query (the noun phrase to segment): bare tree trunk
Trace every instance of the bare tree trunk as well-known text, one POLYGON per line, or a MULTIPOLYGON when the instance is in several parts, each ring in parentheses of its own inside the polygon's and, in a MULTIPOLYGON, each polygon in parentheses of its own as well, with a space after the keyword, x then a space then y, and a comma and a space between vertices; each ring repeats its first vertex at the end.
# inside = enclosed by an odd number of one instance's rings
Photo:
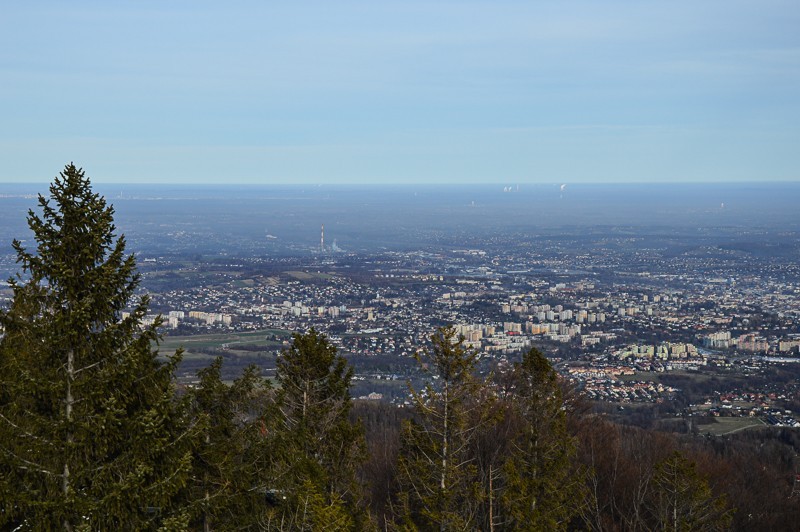
MULTIPOLYGON (((208 476, 206 472, 203 477, 205 477, 204 482, 206 490, 205 491, 205 500, 206 504, 203 519, 203 528, 204 532, 209 532, 212 530, 211 526, 211 522, 208 514, 209 508, 210 494, 208 490, 208 476)), ((206 446, 210 445, 210 434, 206 431, 205 438, 204 437, 206 446)))
MULTIPOLYGON (((74 352, 71 348, 67 354, 67 376, 65 406, 65 415, 68 426, 67 438, 66 438, 68 446, 67 451, 64 457, 64 462, 62 478, 62 491, 65 503, 69 495, 70 487, 70 473, 68 461, 70 448, 73 441, 73 436, 71 427, 73 406, 74 400, 72 394, 71 385, 74 379, 74 352)), ((72 525, 67 517, 63 524, 65 530, 72 532, 72 525)))
POLYGON ((442 460, 442 468, 440 478, 440 488, 443 492, 446 487, 446 472, 448 455, 448 406, 449 408, 447 393, 447 384, 445 384, 444 397, 443 435, 442 460))
POLYGON ((305 420, 306 416, 309 399, 309 388, 310 384, 307 380, 304 384, 305 388, 303 391, 302 412, 302 419, 305 420))
POLYGON ((492 532, 494 531, 494 526, 493 503, 493 467, 491 463, 489 466, 489 530, 492 532))
MULTIPOLYGON (((446 488, 446 476, 448 456, 448 434, 449 394, 448 396, 449 388, 448 384, 445 380, 444 389, 444 407, 443 430, 442 466, 442 469, 440 479, 440 488, 443 493, 446 488)), ((440 530, 443 532, 447 529, 446 523, 444 519, 442 519, 440 525, 440 530)))

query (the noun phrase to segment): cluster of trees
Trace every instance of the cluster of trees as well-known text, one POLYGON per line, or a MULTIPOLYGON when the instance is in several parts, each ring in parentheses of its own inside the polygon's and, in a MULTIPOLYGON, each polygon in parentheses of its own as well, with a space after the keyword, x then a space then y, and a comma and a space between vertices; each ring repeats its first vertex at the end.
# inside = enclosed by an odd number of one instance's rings
POLYGON ((20 530, 212 529, 257 528, 283 530, 315 530, 327 526, 340 529, 367 526, 356 478, 356 466, 363 458, 363 430, 349 419, 351 370, 326 339, 314 331, 295 337, 293 345, 279 358, 276 389, 251 367, 230 386, 220 379, 221 360, 200 371, 198 387, 180 391, 173 377, 181 352, 162 358, 158 352, 158 324, 142 326, 148 303, 147 296, 137 296, 139 281, 133 257, 125 253, 125 238, 114 236, 113 209, 92 189, 83 171, 69 164, 50 187, 50 198, 39 197, 40 214, 30 211, 28 221, 37 247, 31 251, 16 240, 13 245, 23 272, 10 281, 14 300, 0 314, 0 528, 20 530))
POLYGON ((747 495, 726 489, 728 478, 752 485, 771 480, 762 473, 724 467, 748 459, 746 451, 680 445, 675 437, 613 424, 586 410, 537 349, 529 350, 517 363, 498 367, 489 375, 477 374, 477 356, 450 327, 437 330, 416 360, 430 377, 426 386, 411 390, 411 407, 402 409, 378 403, 353 403, 350 396, 352 369, 325 337, 313 330, 294 336, 291 346, 278 357, 274 384, 262 378, 257 368, 248 368, 232 384, 221 381, 221 359, 199 372, 199 384, 189 389, 178 388, 173 375, 181 352, 162 358, 158 352, 158 324, 142 327, 149 300, 138 293, 139 279, 123 238, 114 236, 113 209, 95 193, 81 170, 69 164, 50 187, 50 198, 39 197, 41 214, 28 213, 37 249, 13 242, 23 272, 11 282, 13 302, 0 316, 0 529, 320 530, 569 530, 723 530, 732 526, 748 530, 764 523, 777 530, 797 517, 784 502, 772 512, 733 513, 731 502, 744 505, 747 495))
POLYGON ((556 530, 565 527, 578 513, 582 499, 582 483, 572 461, 575 451, 574 439, 567 433, 566 414, 557 375, 545 357, 535 348, 526 353, 521 362, 497 372, 496 378, 482 379, 476 373, 476 353, 466 349, 452 328, 441 328, 432 336, 430 349, 418 355, 418 360, 432 377, 422 390, 412 390, 413 408, 411 417, 402 424, 396 463, 396 488, 390 502, 394 506, 393 519, 411 529, 472 530, 556 530))

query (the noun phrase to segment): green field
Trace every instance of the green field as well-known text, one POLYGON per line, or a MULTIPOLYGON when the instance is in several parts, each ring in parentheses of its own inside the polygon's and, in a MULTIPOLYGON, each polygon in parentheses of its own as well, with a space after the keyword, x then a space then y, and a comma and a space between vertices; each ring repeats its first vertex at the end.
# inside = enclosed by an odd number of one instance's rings
POLYGON ((218 351, 225 351, 235 354, 244 354, 258 352, 271 352, 283 347, 283 343, 279 341, 267 340, 267 336, 276 335, 287 340, 291 337, 289 331, 266 329, 257 331, 183 336, 165 336, 159 347, 161 353, 171 353, 181 346, 184 350, 184 358, 188 360, 196 358, 204 358, 213 359, 216 355, 208 353, 209 350, 218 351))
POLYGON ((328 280, 334 277, 334 275, 328 273, 318 272, 294 271, 287 271, 286 274, 296 279, 303 281, 308 281, 316 279, 319 280, 328 280))
POLYGON ((715 423, 699 425, 698 429, 700 433, 705 434, 707 433, 716 436, 720 436, 730 434, 748 429, 768 426, 765 422, 758 418, 752 417, 719 417, 714 419, 715 423))
POLYGON ((218 357, 223 358, 222 379, 228 382, 238 377, 244 368, 250 365, 261 367, 267 377, 275 367, 275 354, 285 346, 283 340, 289 340, 291 336, 289 331, 269 329, 255 331, 183 336, 166 336, 158 347, 161 354, 166 355, 173 353, 178 348, 184 348, 184 354, 177 373, 179 381, 188 382, 195 380, 198 372, 218 357), (278 337, 278 341, 266 339, 274 335, 278 337))

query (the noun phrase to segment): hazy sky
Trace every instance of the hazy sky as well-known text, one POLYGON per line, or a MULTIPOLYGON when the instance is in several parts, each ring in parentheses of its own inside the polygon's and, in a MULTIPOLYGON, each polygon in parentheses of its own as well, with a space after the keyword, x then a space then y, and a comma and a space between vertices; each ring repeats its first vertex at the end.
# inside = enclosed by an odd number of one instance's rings
POLYGON ((637 1, 444 1, 206 2, 196 1, 76 2, 4 2, 0 15, 0 182, 47 182, 70 160, 83 167, 95 182, 242 183, 450 183, 756 181, 800 181, 800 1, 645 2, 637 1))

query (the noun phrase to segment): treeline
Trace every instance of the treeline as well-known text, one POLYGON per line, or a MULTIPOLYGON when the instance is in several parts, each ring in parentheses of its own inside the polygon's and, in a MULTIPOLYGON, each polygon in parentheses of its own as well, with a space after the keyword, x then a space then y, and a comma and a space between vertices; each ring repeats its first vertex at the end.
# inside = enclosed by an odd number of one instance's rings
MULTIPOLYGON (((793 486, 797 464, 796 450, 800 448, 800 432, 791 428, 751 430, 724 437, 710 437, 654 431, 615 423, 598 414, 558 378, 538 351, 531 349, 511 371, 496 370, 480 384, 481 390, 468 402, 474 424, 473 442, 462 462, 474 488, 471 502, 479 501, 475 522, 466 529, 494 530, 796 530, 800 512, 800 484, 793 486), (529 378, 532 361, 538 361, 542 370, 529 380, 539 392, 537 408, 524 409, 530 389, 518 382, 529 378), (516 521, 505 503, 512 494, 521 494, 532 505, 525 508, 524 521, 516 521), (533 466, 522 475, 530 483, 523 489, 513 476, 519 456, 533 466)), ((364 424, 369 454, 360 478, 370 487, 368 501, 381 527, 396 524, 398 503, 403 502, 406 471, 401 467, 409 450, 409 428, 423 426, 425 415, 417 404, 411 409, 398 409, 388 405, 362 402, 355 405, 354 417, 364 424)), ((435 524, 418 517, 411 520, 417 529, 435 529, 435 524)), ((470 504, 464 505, 462 516, 472 516, 470 504)), ((445 405, 439 395, 439 409, 445 405)))
POLYGON ((221 379, 222 358, 200 371, 197 387, 178 388, 174 376, 181 352, 163 360, 156 349, 158 324, 142 327, 149 299, 141 294, 133 257, 125 255, 125 240, 114 235, 113 210, 91 188, 82 171, 69 164, 50 187, 50 198, 39 197, 41 214, 28 213, 36 249, 13 242, 23 272, 11 282, 13 301, 0 315, 0 528, 12 530, 388 530, 792 530, 799 520, 798 501, 791 494, 797 435, 789 431, 721 440, 672 435, 617 425, 592 412, 558 376, 541 352, 531 349, 517 363, 497 366, 488 375, 477 372, 477 357, 449 327, 433 331, 429 347, 419 352, 417 362, 427 374, 427 384, 411 391, 407 408, 350 399, 352 369, 324 336, 313 330, 294 335, 292 344, 277 357, 274 386, 252 366, 230 385, 221 379))

